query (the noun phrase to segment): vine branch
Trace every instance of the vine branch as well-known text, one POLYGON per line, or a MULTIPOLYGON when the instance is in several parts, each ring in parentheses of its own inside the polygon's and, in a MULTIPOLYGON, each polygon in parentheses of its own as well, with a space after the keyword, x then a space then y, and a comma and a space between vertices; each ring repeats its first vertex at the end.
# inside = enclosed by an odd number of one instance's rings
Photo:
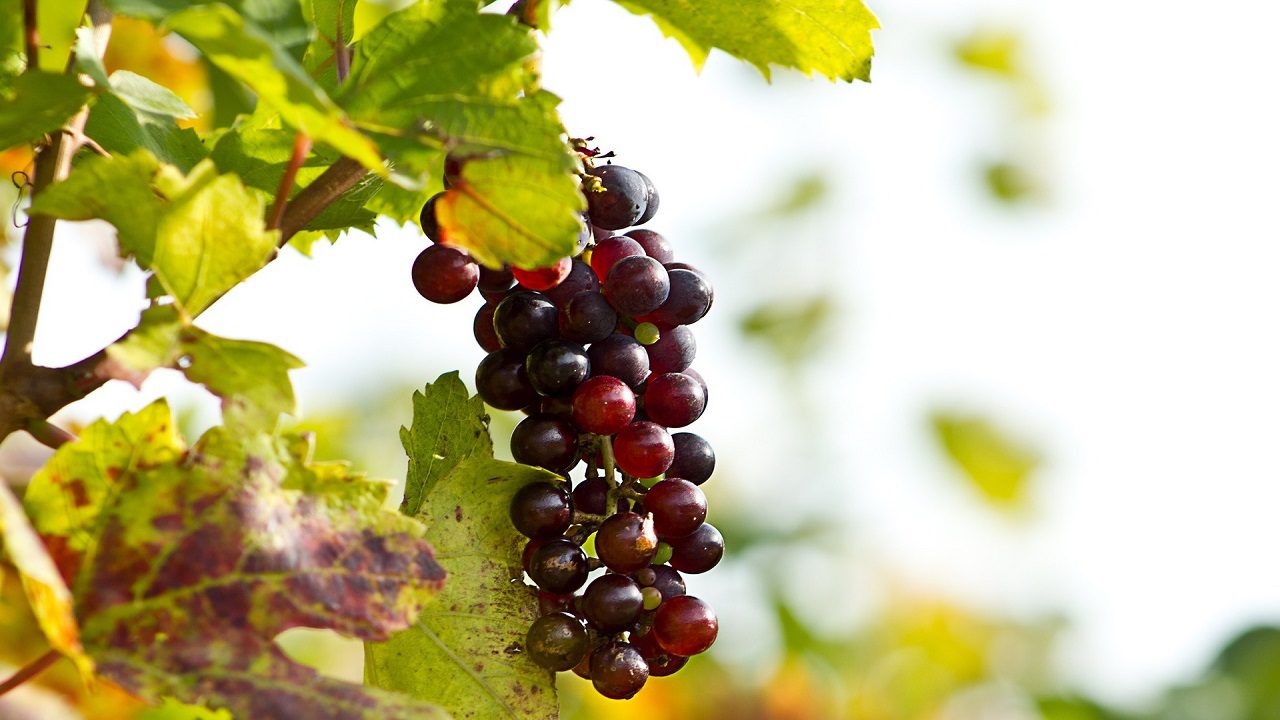
POLYGON ((28 681, 47 669, 61 657, 57 651, 51 649, 43 655, 21 668, 10 677, 0 683, 0 696, 28 681))
POLYGON ((275 229, 279 227, 283 219, 290 195, 295 183, 297 174, 312 146, 310 138, 302 132, 296 132, 291 157, 279 184, 267 225, 267 229, 275 229))
POLYGON ((368 173, 367 169, 357 161, 344 157, 338 160, 298 194, 287 204, 279 226, 281 236, 279 244, 282 248, 291 237, 301 230, 327 207, 366 177, 368 173))

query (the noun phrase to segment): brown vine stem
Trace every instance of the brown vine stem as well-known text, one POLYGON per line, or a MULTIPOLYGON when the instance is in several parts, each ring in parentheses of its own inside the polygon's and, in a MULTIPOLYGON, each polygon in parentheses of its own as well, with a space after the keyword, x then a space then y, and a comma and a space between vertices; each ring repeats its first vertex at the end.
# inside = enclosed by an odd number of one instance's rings
POLYGON ((279 184, 271 210, 267 228, 272 229, 279 228, 284 216, 289 197, 295 184, 297 174, 312 146, 310 138, 302 132, 297 132, 295 136, 291 157, 279 184))
POLYGON ((60 656, 57 651, 51 649, 43 655, 21 668, 12 676, 0 683, 0 695, 3 695, 38 675, 56 662, 60 656))
POLYGON ((27 422, 25 429, 35 439, 50 448, 56 449, 69 442, 73 442, 77 437, 46 420, 34 419, 27 422))
POLYGON ((358 162, 344 156, 338 160, 298 194, 287 204, 279 228, 281 235, 279 244, 282 248, 291 237, 301 230, 323 210, 366 177, 369 171, 358 162))

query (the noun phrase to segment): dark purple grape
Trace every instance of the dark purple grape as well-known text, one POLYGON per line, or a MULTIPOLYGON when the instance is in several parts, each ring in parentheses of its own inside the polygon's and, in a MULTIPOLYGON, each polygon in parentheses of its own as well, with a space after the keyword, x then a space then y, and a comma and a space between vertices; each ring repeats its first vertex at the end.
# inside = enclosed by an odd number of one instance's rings
POLYGON ((603 284, 603 294, 619 313, 631 317, 637 317, 656 310, 667 300, 670 290, 670 282, 667 270, 657 260, 644 256, 623 258, 614 265, 603 284))
POLYGON ((609 485, 605 478, 598 477, 585 479, 573 489, 572 496, 574 507, 579 511, 592 514, 605 515, 609 485))
MULTIPOLYGON (((617 326, 618 320, 617 312, 599 292, 585 291, 577 294, 564 305, 559 318, 561 335, 566 339, 582 343, 594 343, 609 337, 617 326)), ((644 359, 647 366, 647 353, 644 359)))
POLYGON ((662 603, 655 613, 653 631, 657 644, 668 652, 680 656, 687 657, 706 651, 714 642, 718 632, 718 620, 710 605, 696 597, 685 595, 662 603))
POLYGON ((591 267, 580 259, 573 259, 568 275, 557 285, 546 292, 546 297, 563 313, 570 300, 578 294, 585 291, 599 292, 600 283, 591 267))
POLYGON ((571 396, 563 396, 559 397, 543 397, 538 404, 538 412, 535 414, 540 414, 555 417, 566 420, 571 420, 572 405, 571 402, 571 396))
POLYGON ((634 416, 636 400, 634 394, 628 386, 620 380, 610 376, 596 375, 578 386, 574 393, 572 417, 575 424, 584 431, 602 435, 611 435, 627 425, 634 416))
POLYGON ((699 435, 687 432, 672 434, 674 449, 674 457, 671 465, 667 471, 667 477, 678 477, 698 485, 704 483, 711 475, 715 466, 715 454, 710 444, 699 435))
POLYGON ((643 609, 643 597, 640 589, 633 580, 626 576, 613 573, 608 573, 592 581, 585 589, 582 596, 582 612, 590 625, 603 632, 610 633, 620 632, 633 624, 639 617, 643 609))
POLYGON ((600 694, 611 699, 628 699, 634 696, 644 685, 648 678, 649 670, 647 663, 638 651, 629 643, 618 641, 610 641, 592 653, 590 657, 590 674, 593 685, 600 694))
POLYGON ((706 405, 705 393, 701 385, 690 376, 680 373, 652 374, 645 384, 645 389, 643 394, 645 411, 651 420, 670 428, 687 426, 697 420, 702 414, 706 405))
MULTIPOLYGON (((578 463, 578 433, 572 424, 565 420, 543 415, 533 415, 520 422, 513 431, 510 446, 515 462, 544 468, 557 473, 566 472, 578 463)), ((565 528, 559 528, 554 534, 562 533, 565 528)))
POLYGON ((655 477, 665 472, 672 462, 674 450, 673 442, 666 429, 655 423, 648 421, 636 421, 617 431, 613 446, 617 466, 630 475, 643 478, 655 477))
POLYGON ((421 296, 434 303, 445 304, 458 302, 468 296, 477 286, 479 275, 479 265, 465 253, 455 248, 443 245, 431 245, 422 251, 415 260, 411 269, 412 282, 421 296))
POLYGON ((588 355, 593 373, 597 375, 606 375, 618 378, 632 388, 638 388, 650 374, 650 359, 645 347, 639 344, 634 338, 619 333, 615 333, 593 344, 588 349, 588 355))
POLYGON ((655 531, 661 540, 685 537, 693 533, 705 521, 707 513, 707 500, 703 492, 694 484, 684 479, 673 478, 660 481, 647 491, 644 497, 645 509, 652 515, 655 531))
POLYGON ((558 334, 558 314, 554 305, 541 294, 536 292, 517 292, 508 296, 497 305, 494 316, 495 331, 504 348, 525 352, 543 340, 553 338, 558 334))
POLYGON ((640 171, 636 171, 643 181, 645 188, 645 209, 641 216, 635 221, 634 225, 641 225, 650 221, 655 216, 660 204, 660 199, 658 194, 656 188, 650 178, 640 171))
POLYGON ((582 586, 588 575, 588 557, 581 547, 567 538, 557 538, 546 542, 533 553, 528 572, 529 576, 542 590, 556 594, 572 593, 582 586))
POLYGON ((603 240, 599 240, 592 252, 590 266, 599 281, 603 281, 614 266, 620 261, 628 257, 641 257, 645 256, 644 248, 634 239, 624 236, 613 236, 603 240))
POLYGON ((618 573, 633 572, 649 566, 657 548, 658 540, 651 520, 633 512, 614 514, 604 521, 597 530, 595 541, 595 547, 598 558, 611 570, 618 573))
POLYGON ((509 507, 509 516, 514 527, 522 534, 532 539, 546 539, 560 535, 568 528, 572 521, 572 508, 569 496, 563 489, 546 482, 536 482, 524 486, 515 494, 509 507))
POLYGON ((598 226, 592 225, 592 237, 594 242, 598 243, 608 238, 615 236, 615 232, 598 226))
POLYGON ((677 269, 669 272, 670 290, 666 301, 654 311, 643 316, 644 321, 655 323, 662 327, 692 324, 704 317, 712 304, 713 294, 711 286, 704 277, 690 270, 677 269))
POLYGON ((674 251, 669 242, 660 234, 654 231, 646 229, 634 229, 625 234, 640 244, 646 255, 664 264, 672 262, 674 258, 674 251))
POLYGON ((586 351, 581 345, 557 339, 548 339, 537 344, 530 350, 526 360, 526 369, 530 382, 538 393, 545 396, 558 396, 570 393, 590 375, 590 365, 586 351))
POLYGON ((688 658, 673 654, 666 651, 659 645, 653 632, 651 630, 645 634, 632 637, 632 643, 647 662, 651 677, 659 677, 670 676, 679 670, 688 662, 688 658))
POLYGON ((496 352, 502 348, 493 327, 493 316, 496 305, 492 303, 486 303, 478 309, 473 321, 473 335, 478 345, 488 353, 496 352))
POLYGON ((684 326, 677 326, 663 330, 658 341, 644 348, 647 353, 651 372, 657 373, 683 372, 693 361, 696 354, 696 344, 692 331, 684 326))
POLYGON ((666 565, 653 565, 636 573, 637 578, 643 573, 652 573, 652 579, 646 577, 647 583, 640 583, 645 587, 651 587, 658 590, 663 600, 668 599, 686 594, 686 586, 678 571, 666 565))
POLYGON ((671 542, 673 553, 669 563, 673 568, 683 573, 692 574, 704 573, 717 565, 724 553, 724 541, 722 535, 712 524, 705 522, 690 535, 671 542))
POLYGON ((420 226, 425 235, 434 243, 440 242, 440 229, 435 210, 438 199, 445 193, 438 193, 430 198, 424 205, 420 213, 420 226))
POLYGON ((527 376, 524 363, 525 353, 512 350, 504 349, 488 354, 477 367, 475 381, 478 393, 485 403, 499 410, 517 410, 534 402, 538 397, 527 376))
POLYGON ((478 288, 485 293, 504 293, 515 285, 515 279, 510 268, 506 267, 495 270, 481 265, 479 273, 478 288))
POLYGON ((626 167, 615 165, 606 165, 589 169, 587 173, 599 179, 599 189, 592 188, 593 183, 583 183, 588 203, 588 212, 593 224, 612 230, 633 226, 645 212, 648 193, 648 187, 642 175, 626 167))
POLYGON ((526 637, 526 648, 532 660, 541 667, 558 672, 569 670, 579 663, 586 654, 589 648, 587 631, 579 620, 570 614, 561 612, 542 616, 533 622, 526 637))
POLYGON ((528 269, 516 267, 511 269, 513 276, 522 286, 530 290, 539 291, 546 291, 559 285, 569 274, 572 267, 572 258, 565 257, 550 266, 528 269))
MULTIPOLYGON (((548 615, 555 613, 567 613, 572 615, 576 614, 576 605, 577 597, 572 593, 560 594, 550 593, 539 590, 537 593, 539 605, 539 614, 548 615)), ((529 557, 525 564, 527 573, 528 560, 531 560, 532 553, 526 553, 529 557)))

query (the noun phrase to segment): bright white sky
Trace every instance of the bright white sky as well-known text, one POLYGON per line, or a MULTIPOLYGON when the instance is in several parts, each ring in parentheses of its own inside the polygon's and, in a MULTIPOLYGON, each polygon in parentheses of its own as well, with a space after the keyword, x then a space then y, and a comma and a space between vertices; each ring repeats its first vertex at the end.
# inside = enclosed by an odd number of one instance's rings
MULTIPOLYGON (((714 502, 771 503, 783 491, 807 509, 850 522, 862 555, 918 586, 1026 618, 1060 610, 1072 620, 1063 662, 1071 678, 1112 698, 1139 699, 1159 686, 1194 675, 1224 639, 1250 621, 1280 622, 1280 581, 1273 571, 1280 502, 1280 334, 1280 239, 1275 212, 1280 191, 1280 119, 1274 88, 1280 9, 1256 0, 1044 3, 894 0, 872 4, 882 18, 874 85, 835 86, 782 75, 768 91, 750 70, 716 54, 699 79, 680 50, 646 22, 599 0, 580 0, 561 15, 545 58, 546 86, 566 99, 562 111, 572 133, 595 135, 656 180, 664 205, 654 226, 718 280, 717 312, 700 328, 700 361, 716 399, 702 424, 723 458, 718 480, 740 490, 714 502), (1042 131, 1052 174, 1053 203, 1042 210, 1012 213, 990 206, 971 180, 972 162, 999 143, 1009 105, 997 88, 948 62, 947 41, 975 26, 994 23, 1023 30, 1054 107, 1042 131), (847 313, 806 389, 825 447, 815 459, 787 457, 787 406, 776 397, 777 376, 732 340, 733 313, 775 293, 838 286, 847 313), (996 519, 953 480, 925 431, 924 414, 940 403, 986 412, 1046 452, 1034 520, 1020 523, 996 519), (732 217, 815 167, 831 172, 836 197, 826 214, 776 238, 770 273, 736 262, 720 269, 711 246, 732 217)), ((308 261, 287 256, 222 301, 201 320, 211 332, 276 341, 311 366, 294 374, 305 409, 397 375, 426 381, 454 367, 473 368, 480 355, 468 340, 474 304, 441 308, 419 300, 406 278, 421 241, 391 227, 377 240, 354 237, 308 261)), ((77 360, 129 328, 142 304, 138 274, 114 280, 94 271, 83 238, 59 235, 36 358, 50 364, 77 360)), ((105 389, 76 415, 130 408, 182 385, 158 376, 141 396, 122 386, 105 389)), ((731 572, 704 593, 733 618, 741 583, 731 572)))

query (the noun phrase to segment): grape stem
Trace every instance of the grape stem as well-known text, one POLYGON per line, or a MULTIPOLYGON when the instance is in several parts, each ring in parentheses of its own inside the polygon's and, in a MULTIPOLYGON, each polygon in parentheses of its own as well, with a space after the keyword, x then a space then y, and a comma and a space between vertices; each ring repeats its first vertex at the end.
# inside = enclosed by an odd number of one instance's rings
POLYGON ((56 449, 69 442, 75 441, 77 437, 46 420, 34 419, 27 422, 25 429, 33 438, 50 448, 56 449))
POLYGON ((21 668, 7 679, 0 683, 0 696, 30 680, 51 666, 59 659, 60 655, 56 650, 52 649, 21 668))

